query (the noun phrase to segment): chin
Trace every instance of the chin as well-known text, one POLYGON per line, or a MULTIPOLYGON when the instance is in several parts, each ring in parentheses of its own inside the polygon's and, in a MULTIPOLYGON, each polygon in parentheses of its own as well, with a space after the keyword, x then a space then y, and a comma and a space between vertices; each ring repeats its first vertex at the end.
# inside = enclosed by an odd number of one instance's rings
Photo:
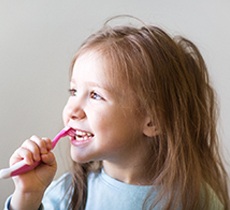
POLYGON ((92 161, 89 157, 82 155, 84 156, 79 155, 71 154, 71 158, 74 162, 82 164, 84 163, 88 163, 88 162, 92 161))

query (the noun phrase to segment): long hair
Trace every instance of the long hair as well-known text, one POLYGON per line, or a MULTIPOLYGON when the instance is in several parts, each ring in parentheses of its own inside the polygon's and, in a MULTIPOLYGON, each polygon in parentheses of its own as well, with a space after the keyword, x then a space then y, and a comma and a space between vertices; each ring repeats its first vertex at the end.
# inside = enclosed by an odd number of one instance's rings
MULTIPOLYGON (((105 27, 88 38, 80 48, 73 60, 72 67, 80 55, 90 51, 95 51, 100 54, 108 67, 108 78, 112 84, 130 88, 135 94, 135 99, 139 106, 139 112, 147 113, 159 131, 159 134, 151 139, 152 155, 146 164, 147 172, 152 178, 153 186, 159 186, 158 196, 152 198, 151 191, 143 204, 143 209, 152 209, 159 203, 163 204, 162 210, 172 210, 180 207, 184 210, 207 210, 211 208, 211 203, 215 200, 220 202, 224 210, 230 209, 227 185, 227 174, 225 170, 219 153, 218 138, 216 128, 218 111, 215 93, 210 83, 207 69, 204 61, 197 47, 190 41, 180 36, 172 37, 158 27, 149 25, 138 28, 131 26, 105 27)), ((74 192, 71 199, 71 209, 81 210, 85 208, 87 196, 87 176, 91 171, 98 172, 102 166, 102 162, 92 162, 83 164, 73 163, 73 186, 74 192)))

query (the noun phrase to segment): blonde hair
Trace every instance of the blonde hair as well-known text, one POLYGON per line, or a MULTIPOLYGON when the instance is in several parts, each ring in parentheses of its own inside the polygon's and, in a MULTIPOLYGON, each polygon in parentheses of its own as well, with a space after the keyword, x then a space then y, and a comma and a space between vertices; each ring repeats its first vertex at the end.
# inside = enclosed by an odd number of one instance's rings
MULTIPOLYGON (((146 167, 153 180, 153 186, 160 186, 158 196, 153 199, 150 192, 143 205, 143 209, 151 202, 151 209, 163 200, 164 205, 161 209, 170 210, 180 207, 185 210, 207 210, 211 208, 212 201, 215 197, 221 202, 224 210, 230 209, 227 185, 227 174, 225 170, 219 153, 218 140, 216 128, 217 113, 215 93, 210 84, 209 77, 205 63, 198 49, 191 41, 179 36, 172 38, 160 28, 150 25, 138 28, 131 26, 104 27, 96 33, 90 36, 80 48, 73 61, 73 66, 78 56, 88 51, 98 51, 110 68, 110 79, 112 83, 123 87, 127 85, 135 94, 139 107, 139 111, 147 113, 159 131, 159 135, 152 139, 152 156, 146 167)), ((74 163, 73 171, 74 183, 74 190, 71 203, 71 209, 85 209, 87 193, 87 175, 92 171, 99 171, 102 166, 101 162, 92 162, 83 164, 74 163)))

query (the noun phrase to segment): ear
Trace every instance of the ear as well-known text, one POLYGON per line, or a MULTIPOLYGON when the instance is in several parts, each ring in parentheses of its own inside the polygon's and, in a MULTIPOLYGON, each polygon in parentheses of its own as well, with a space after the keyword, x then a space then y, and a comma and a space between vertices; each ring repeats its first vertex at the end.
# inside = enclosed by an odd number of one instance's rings
POLYGON ((159 134, 159 132, 156 126, 151 120, 149 117, 146 117, 144 124, 143 130, 143 134, 147 136, 148 137, 153 137, 159 134))

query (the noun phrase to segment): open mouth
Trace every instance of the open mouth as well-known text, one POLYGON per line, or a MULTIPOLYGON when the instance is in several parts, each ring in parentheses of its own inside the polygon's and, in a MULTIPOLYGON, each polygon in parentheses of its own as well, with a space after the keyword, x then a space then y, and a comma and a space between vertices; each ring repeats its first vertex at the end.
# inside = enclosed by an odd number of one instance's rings
POLYGON ((84 131, 78 130, 77 129, 74 136, 73 136, 76 141, 85 141, 90 139, 94 137, 94 135, 92 133, 84 131))

